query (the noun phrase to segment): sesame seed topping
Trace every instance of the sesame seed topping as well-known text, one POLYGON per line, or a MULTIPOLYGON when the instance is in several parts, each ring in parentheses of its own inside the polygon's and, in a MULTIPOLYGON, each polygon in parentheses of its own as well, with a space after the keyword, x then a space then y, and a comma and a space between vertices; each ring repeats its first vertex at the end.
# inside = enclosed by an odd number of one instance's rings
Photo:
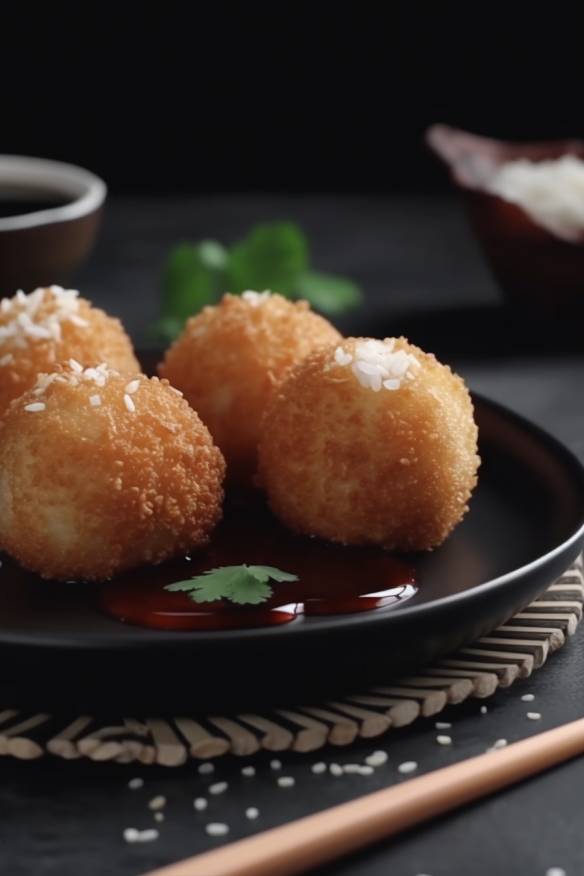
POLYGON ((371 766, 369 765, 365 765, 360 767, 359 774, 363 776, 369 776, 373 774, 375 769, 371 766))
POLYGON ((502 738, 497 740, 496 740, 494 744, 493 745, 493 749, 495 750, 499 750, 506 747, 508 743, 506 739, 502 738))
POLYGON ((452 725, 451 723, 447 722, 436 722, 435 725, 435 729, 440 730, 444 730, 451 729, 452 725))
POLYGON ((127 384, 125 388, 125 392, 130 395, 135 393, 139 389, 140 385, 140 379, 134 379, 127 384))
POLYGON ((345 775, 346 774, 360 774, 361 765, 354 763, 350 763, 348 764, 344 764, 342 768, 345 775))
POLYGON ((203 811, 207 808, 208 804, 207 798, 199 797, 194 799, 193 804, 195 810, 199 811, 203 811))
POLYGON ((295 778, 288 776, 282 776, 277 778, 277 782, 278 786, 282 788, 289 788, 295 786, 295 778))
POLYGON ((537 712, 528 712, 526 715, 527 719, 534 721, 540 720, 542 716, 541 713, 537 712))
POLYGON ((241 294, 241 298, 253 307, 259 306, 271 297, 271 292, 268 290, 261 292, 250 290, 246 290, 241 294))
POLYGON ((270 766, 272 770, 280 770, 282 767, 282 763, 279 759, 274 759, 270 761, 270 766))
POLYGON ((252 766, 244 766, 241 771, 242 775, 247 777, 251 777, 255 776, 256 772, 255 768, 252 766))
POLYGON ((413 376, 412 369, 419 367, 420 363, 414 355, 403 350, 394 351, 395 339, 391 338, 383 341, 371 339, 361 340, 356 343, 354 355, 345 350, 342 346, 336 348, 334 354, 335 364, 345 367, 351 366, 351 370, 361 386, 377 392, 383 388, 393 391, 400 389, 403 380, 413 376))
POLYGON ((487 714, 488 710, 486 705, 482 705, 480 708, 480 714, 483 715, 487 714))
POLYGON ((344 351, 342 347, 337 347, 334 355, 335 361, 338 365, 343 366, 349 365, 353 360, 353 355, 345 351, 344 351))
POLYGON ((126 828, 123 834, 124 840, 128 843, 137 843, 155 841, 159 836, 159 832, 155 829, 138 830, 134 828, 126 828))
POLYGON ((158 795, 150 800, 148 804, 149 809, 153 811, 161 809, 165 807, 167 802, 166 797, 162 795, 158 795))
POLYGON ((144 779, 137 777, 132 779, 128 783, 128 788, 132 790, 138 790, 144 786, 144 779))
POLYGON ((163 812, 159 811, 158 811, 154 813, 154 819, 157 823, 161 823, 164 821, 165 817, 163 812))
POLYGON ((535 699, 535 695, 530 693, 529 693, 522 695, 521 700, 524 702, 533 702, 535 699))
POLYGON ((35 402, 24 406, 24 410, 30 412, 39 412, 45 410, 46 406, 44 402, 35 402))
POLYGON ((214 837, 218 837, 226 835, 229 831, 228 825, 224 823, 210 823, 206 825, 205 830, 208 835, 214 837))
POLYGON ((18 290, 12 299, 3 299, 0 305, 0 345, 9 345, 20 349, 24 348, 32 341, 52 340, 59 343, 62 337, 60 325, 64 322, 74 322, 77 326, 88 325, 87 321, 78 316, 79 303, 77 290, 65 290, 55 285, 48 288, 39 288, 27 295, 22 290, 18 290))
POLYGON ((245 813, 246 817, 250 820, 254 820, 258 818, 259 814, 259 810, 255 807, 248 807, 245 811, 245 813))
POLYGON ((68 363, 72 370, 79 374, 83 372, 83 368, 81 364, 76 360, 72 358, 71 357, 68 361, 68 363))
POLYGON ((436 741, 439 745, 448 746, 452 744, 452 739, 450 736, 446 735, 439 735, 436 737, 436 741))
POLYGON ((372 754, 365 758, 365 764, 374 767, 382 766, 388 761, 388 756, 385 751, 377 750, 372 753, 372 754))
POLYGON ((336 777, 339 777, 343 775, 343 768, 337 763, 331 763, 329 766, 329 770, 330 774, 336 777))
POLYGON ((566 876, 566 872, 563 868, 557 867, 552 867, 547 869, 545 876, 566 876))
POLYGON ((199 765, 198 770, 199 774, 203 775, 207 775, 213 773, 215 768, 213 763, 209 762, 205 762, 199 765))
POLYGON ((404 775, 409 774, 417 770, 418 766, 417 762, 413 761, 407 761, 400 764, 397 769, 399 773, 404 775))
POLYGON ((208 790, 210 794, 214 795, 218 795, 224 793, 228 787, 228 783, 223 781, 224 782, 218 782, 213 784, 209 786, 208 790))
POLYGON ((325 762, 318 762, 312 765, 311 770, 313 774, 321 774, 325 773, 327 768, 325 762))
POLYGON ((102 404, 101 397, 99 394, 94 394, 89 397, 89 401, 91 406, 94 407, 98 407, 102 404))
POLYGON ((130 412, 134 412, 135 410, 135 405, 131 397, 127 393, 125 394, 124 395, 124 402, 126 409, 130 412))

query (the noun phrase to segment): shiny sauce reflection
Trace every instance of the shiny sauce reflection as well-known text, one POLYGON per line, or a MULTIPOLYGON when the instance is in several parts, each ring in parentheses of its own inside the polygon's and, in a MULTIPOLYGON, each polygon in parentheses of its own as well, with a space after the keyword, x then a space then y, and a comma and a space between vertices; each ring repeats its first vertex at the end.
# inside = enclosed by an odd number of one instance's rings
POLYGON ((181 631, 231 629, 286 624, 300 616, 333 615, 368 612, 386 608, 409 599, 417 590, 413 568, 405 562, 378 548, 358 548, 336 545, 296 535, 281 525, 256 498, 252 503, 230 507, 208 546, 191 557, 154 567, 146 567, 118 577, 104 586, 100 595, 100 605, 105 612, 123 622, 161 629, 181 631), (164 585, 200 574, 209 569, 242 563, 270 565, 298 575, 298 582, 273 583, 273 595, 263 605, 239 607, 224 601, 196 604, 186 594, 166 592, 164 585))

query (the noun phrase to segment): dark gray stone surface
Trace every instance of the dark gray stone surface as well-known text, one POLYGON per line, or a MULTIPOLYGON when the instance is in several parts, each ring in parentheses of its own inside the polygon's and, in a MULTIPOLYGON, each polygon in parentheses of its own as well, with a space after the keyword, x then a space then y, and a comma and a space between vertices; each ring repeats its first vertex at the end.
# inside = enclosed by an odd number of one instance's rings
MULTIPOLYGON (((480 716, 478 702, 467 703, 440 716, 453 722, 453 748, 438 747, 432 721, 423 721, 383 739, 325 753, 326 761, 355 762, 377 747, 387 749, 390 762, 371 777, 312 776, 309 767, 319 756, 284 756, 284 773, 297 778, 295 789, 278 789, 267 758, 260 759, 257 777, 245 780, 240 774, 241 762, 231 759, 218 764, 215 778, 230 781, 228 792, 211 800, 208 813, 194 813, 191 799, 204 793, 209 780, 198 775, 194 764, 175 770, 42 761, 27 763, 0 760, 0 873, 12 876, 133 875, 219 844, 202 831, 206 821, 225 821, 231 826, 230 840, 287 821, 397 781, 396 765, 412 758, 426 771, 481 752, 499 738, 515 740, 583 715, 584 638, 580 633, 539 672, 488 702, 488 715, 480 716), (123 828, 152 826, 147 800, 162 792, 169 801, 158 842, 128 847, 122 840, 123 828), (133 793, 126 782, 136 774, 145 777, 145 788, 133 793), (261 817, 252 824, 242 814, 249 804, 260 807, 261 817), (526 720, 528 709, 543 713, 540 723, 526 720), (524 691, 536 694, 531 706, 519 700, 524 691)), ((370 325, 400 323, 400 313, 471 307, 492 309, 498 294, 484 267, 457 205, 450 202, 414 200, 229 199, 197 201, 121 201, 110 205, 99 247, 76 281, 85 294, 122 317, 136 337, 157 313, 157 276, 167 247, 175 240, 215 236, 228 242, 243 234, 251 222, 267 218, 295 218, 304 225, 313 242, 316 267, 347 272, 362 282, 367 294, 366 317, 370 325)), ((491 876, 495 873, 543 876, 551 866, 563 867, 569 876, 584 872, 581 819, 584 758, 325 870, 331 876, 416 876, 491 876)), ((452 356, 472 387, 505 403, 549 429, 584 459, 581 388, 584 382, 584 357, 577 354, 498 353, 498 336, 481 343, 480 355, 452 356)))

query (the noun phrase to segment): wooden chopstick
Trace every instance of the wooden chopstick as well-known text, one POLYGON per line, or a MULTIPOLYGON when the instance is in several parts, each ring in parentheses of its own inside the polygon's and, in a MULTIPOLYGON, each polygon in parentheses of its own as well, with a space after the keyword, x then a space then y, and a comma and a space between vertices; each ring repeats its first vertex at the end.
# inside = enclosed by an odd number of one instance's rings
POLYGON ((147 876, 293 876, 329 862, 477 799, 486 796, 576 756, 584 753, 584 718, 508 746, 455 764, 245 839, 150 872, 147 876))

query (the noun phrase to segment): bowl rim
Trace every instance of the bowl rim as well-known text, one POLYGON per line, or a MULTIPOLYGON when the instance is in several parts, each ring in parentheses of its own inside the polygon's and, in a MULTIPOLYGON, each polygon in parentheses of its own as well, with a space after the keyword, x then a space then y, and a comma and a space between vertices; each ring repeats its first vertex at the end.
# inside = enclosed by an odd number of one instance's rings
POLYGON ((7 217, 0 217, 0 232, 15 231, 52 224, 71 221, 87 216, 101 207, 107 195, 107 186, 101 178, 82 167, 68 163, 54 160, 22 155, 0 154, 0 192, 3 179, 13 176, 16 182, 36 184, 40 190, 44 187, 53 192, 63 189, 65 195, 77 189, 78 194, 73 193, 70 200, 64 205, 7 217))

